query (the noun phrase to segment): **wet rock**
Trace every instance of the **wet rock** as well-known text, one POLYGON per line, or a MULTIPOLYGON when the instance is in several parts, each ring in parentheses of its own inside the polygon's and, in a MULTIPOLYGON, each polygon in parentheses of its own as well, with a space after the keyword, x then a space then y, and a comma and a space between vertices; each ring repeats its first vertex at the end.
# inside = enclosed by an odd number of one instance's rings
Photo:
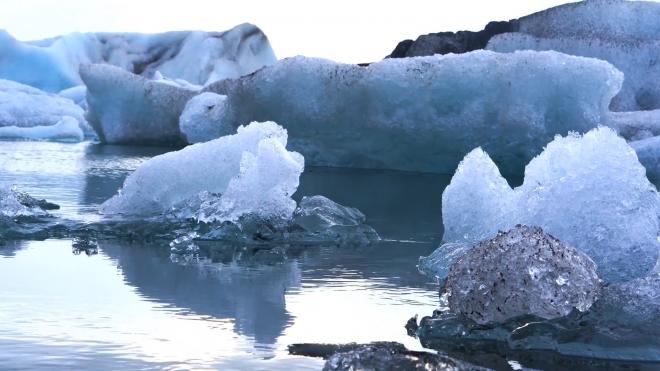
POLYGON ((481 368, 443 355, 426 352, 409 351, 403 344, 392 342, 374 342, 367 344, 296 344, 288 346, 290 354, 317 357, 327 358, 323 371, 344 370, 484 370, 481 368))
POLYGON ((444 289, 448 294, 448 303, 451 311, 466 317, 480 324, 492 322, 502 322, 515 317, 529 314, 548 319, 567 315, 575 308, 583 312, 591 307, 600 290, 600 282, 596 272, 596 265, 588 256, 545 233, 541 228, 518 225, 506 233, 501 232, 495 237, 477 244, 451 267, 444 289))

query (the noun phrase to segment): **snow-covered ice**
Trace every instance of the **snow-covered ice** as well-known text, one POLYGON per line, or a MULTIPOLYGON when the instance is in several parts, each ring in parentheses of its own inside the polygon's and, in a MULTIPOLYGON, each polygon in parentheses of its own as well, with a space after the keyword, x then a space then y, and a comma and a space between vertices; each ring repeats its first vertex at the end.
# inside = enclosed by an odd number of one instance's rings
POLYGON ((81 76, 87 86, 88 120, 103 142, 124 144, 129 143, 145 145, 179 145, 186 142, 179 129, 179 117, 189 99, 197 93, 191 90, 147 79, 110 65, 93 64, 80 66, 81 76))
POLYGON ((71 142, 79 142, 83 140, 85 136, 78 122, 75 118, 69 116, 65 116, 54 125, 44 126, 36 126, 28 127, 8 126, 0 127, 0 138, 23 139, 60 141, 71 142))
POLYGON ((207 141, 232 133, 235 130, 231 127, 223 126, 213 121, 210 115, 212 110, 219 111, 225 108, 226 96, 209 92, 205 92, 193 97, 188 101, 180 117, 179 122, 180 130, 185 137, 188 143, 195 143, 207 141))
POLYGON ((610 100, 620 89, 624 76, 607 62, 550 52, 518 52, 512 54, 478 51, 466 54, 384 60, 365 67, 337 63, 321 59, 298 57, 287 59, 238 79, 218 81, 205 89, 228 97, 226 104, 210 110, 216 125, 234 128, 252 121, 274 120, 289 130, 291 148, 302 153, 310 164, 439 172, 452 172, 465 153, 477 146, 482 146, 491 153, 506 173, 519 173, 526 162, 539 152, 556 133, 565 134, 570 130, 585 132, 605 120, 610 100))
POLYGON ((547 234, 540 228, 519 225, 507 232, 501 232, 493 238, 481 242, 470 249, 452 266, 444 286, 450 310, 482 324, 493 322, 502 322, 515 317, 529 314, 548 319, 566 315, 576 308, 581 311, 589 309, 600 292, 600 284, 594 262, 583 253, 547 234))
POLYGON ((660 202, 655 186, 649 182, 634 150, 610 128, 598 128, 582 136, 574 134, 555 138, 544 151, 526 166, 524 184, 514 189, 510 188, 488 156, 480 149, 476 149, 465 157, 443 194, 444 242, 473 244, 496 235, 499 230, 508 230, 518 223, 541 227, 547 232, 584 252, 596 262, 600 277, 610 283, 645 276, 658 260, 658 242, 660 202))
POLYGON ((192 145, 181 150, 157 156, 146 162, 127 178, 120 193, 104 203, 100 209, 102 213, 146 216, 171 212, 179 212, 181 216, 207 222, 233 221, 246 214, 253 214, 267 218, 290 218, 296 206, 291 196, 297 188, 300 175, 304 167, 304 159, 300 154, 286 150, 287 131, 273 122, 255 123, 239 128, 236 134, 222 137, 209 142, 192 145), (192 209, 188 207, 192 203, 198 205, 192 209))
POLYGON ((151 79, 157 70, 169 79, 183 79, 193 84, 202 85, 222 78, 234 78, 254 71, 264 66, 275 63, 276 58, 267 38, 259 28, 250 24, 242 24, 224 32, 180 31, 155 34, 123 33, 74 33, 54 38, 32 42, 20 42, 5 31, 0 31, 0 54, 4 56, 0 62, 0 78, 17 81, 50 92, 56 92, 82 84, 78 69, 81 64, 98 63, 108 63, 151 79))
POLYGON ((27 127, 42 126, 49 126, 58 123, 65 115, 73 118, 79 123, 85 122, 83 109, 70 100, 54 94, 50 94, 34 88, 16 82, 5 80, 0 80, 0 127, 5 126, 27 127))

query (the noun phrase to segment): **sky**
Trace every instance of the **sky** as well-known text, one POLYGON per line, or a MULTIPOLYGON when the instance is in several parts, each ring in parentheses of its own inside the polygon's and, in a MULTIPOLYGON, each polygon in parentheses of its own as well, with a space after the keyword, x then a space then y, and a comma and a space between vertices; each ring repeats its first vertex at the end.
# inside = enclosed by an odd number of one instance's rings
POLYGON ((369 62, 381 59, 392 51, 399 41, 432 32, 466 30, 481 30, 490 20, 507 20, 571 1, 553 0, 407 0, 402 1, 376 0, 339 0, 329 1, 297 0, 158 0, 1 0, 0 5, 0 26, 20 40, 34 40, 74 32, 108 31, 153 33, 174 30, 193 30, 222 31, 244 22, 256 24, 267 34, 278 58, 300 55, 326 58, 347 63, 369 62))

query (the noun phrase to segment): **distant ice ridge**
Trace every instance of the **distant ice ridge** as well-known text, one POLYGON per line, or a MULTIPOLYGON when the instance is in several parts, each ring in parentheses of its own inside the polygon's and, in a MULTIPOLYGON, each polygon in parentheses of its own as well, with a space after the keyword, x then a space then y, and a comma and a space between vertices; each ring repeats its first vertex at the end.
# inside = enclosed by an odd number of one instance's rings
POLYGON ((24 85, 16 82, 5 80, 0 80, 0 127, 11 126, 22 128, 27 128, 39 126, 49 126, 54 125, 61 121, 63 117, 68 116, 74 119, 81 125, 85 125, 84 113, 83 109, 70 100, 56 95, 47 93, 29 86, 24 85))
POLYGON ((273 122, 255 123, 237 128, 237 133, 207 142, 189 146, 181 150, 155 157, 146 162, 127 178, 120 193, 104 203, 100 209, 103 214, 119 214, 145 216, 169 213, 176 213, 179 217, 196 219, 203 222, 234 221, 246 214, 255 214, 263 218, 290 219, 296 207, 296 203, 291 197, 298 187, 299 176, 304 168, 304 159, 299 153, 286 151, 287 131, 273 122))
POLYGON ((54 125, 46 126, 40 126, 26 127, 10 126, 0 127, 0 138, 23 139, 60 141, 67 142, 81 142, 84 138, 84 133, 76 119, 69 116, 65 116, 54 125))
POLYGON ((208 86, 206 90, 227 96, 225 104, 215 106, 208 112, 216 126, 235 128, 247 122, 274 120, 288 129, 292 149, 301 152, 310 164, 439 172, 452 172, 464 154, 476 146, 482 146, 492 154, 505 173, 519 173, 524 165, 557 133, 565 134, 571 130, 585 132, 606 120, 610 100, 620 89, 624 76, 606 62, 556 53, 524 51, 511 54, 478 51, 467 54, 384 60, 365 67, 342 64, 320 59, 300 57, 290 58, 238 79, 220 81, 208 86))
POLYGON ((598 58, 610 62, 625 74, 625 80, 621 91, 612 101, 612 108, 618 111, 660 109, 660 65, 654 63, 660 56, 660 3, 641 1, 605 0, 607 1, 587 1, 559 6, 521 18, 516 23, 519 32, 497 35, 490 39, 487 48, 494 51, 507 52, 518 50, 554 50, 573 55, 598 58))
POLYGON ((31 42, 20 42, 4 31, 0 32, 0 54, 4 56, 0 62, 0 78, 17 81, 50 92, 56 92, 82 84, 78 71, 80 64, 107 63, 150 78, 158 71, 168 78, 185 80, 192 84, 201 85, 224 78, 233 78, 250 73, 264 66, 275 63, 276 58, 267 38, 259 28, 250 24, 242 24, 224 32, 181 31, 156 34, 118 33, 75 33, 51 39, 31 42))
MULTIPOLYGON (((542 227, 547 232, 584 252, 597 263, 599 276, 607 282, 618 282, 645 276, 657 264, 659 248, 658 242, 660 201, 656 188, 648 180, 634 150, 610 128, 598 128, 582 136, 571 134, 565 137, 557 136, 540 155, 533 159, 525 168, 525 179, 521 186, 511 189, 488 155, 480 149, 470 152, 460 164, 450 184, 443 193, 443 221, 445 229, 443 240, 447 243, 471 245, 496 235, 499 230, 507 230, 518 224, 542 227)), ((442 275, 448 267, 437 267, 434 274, 442 275)))

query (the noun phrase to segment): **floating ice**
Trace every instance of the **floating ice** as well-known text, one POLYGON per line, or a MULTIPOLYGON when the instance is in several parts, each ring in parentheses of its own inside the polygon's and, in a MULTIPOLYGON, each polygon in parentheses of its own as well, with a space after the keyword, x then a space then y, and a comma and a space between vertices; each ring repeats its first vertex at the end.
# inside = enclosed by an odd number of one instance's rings
POLYGON ((298 153, 286 151, 287 131, 273 122, 253 123, 238 129, 237 133, 208 142, 189 146, 181 150, 157 156, 146 162, 127 178, 120 193, 101 205, 101 212, 107 214, 121 214, 145 216, 177 211, 181 217, 192 218, 205 222, 232 221, 245 214, 254 214, 267 218, 290 218, 296 206, 291 197, 298 185, 298 179, 304 168, 304 159, 298 153))
POLYGON ((47 93, 34 88, 11 81, 5 80, 0 80, 0 127, 5 126, 27 127, 42 126, 48 126, 56 124, 65 116, 73 117, 78 123, 84 123, 84 111, 71 100, 52 94, 47 93))
POLYGON ((209 113, 213 110, 222 110, 225 106, 226 96, 208 92, 205 92, 194 97, 188 101, 179 120, 180 129, 188 143, 194 143, 208 141, 229 134, 233 132, 233 128, 222 126, 212 120, 209 113))
POLYGON ((545 319, 560 317, 568 314, 575 308, 584 312, 592 305, 600 290, 600 283, 596 271, 596 265, 586 255, 543 232, 542 228, 519 226, 505 233, 501 232, 494 238, 481 242, 470 249, 451 267, 444 288, 448 294, 448 302, 450 310, 473 320, 478 323, 501 322, 518 316, 531 314, 545 319))
POLYGON ((625 74, 625 80, 621 91, 612 102, 612 108, 616 110, 644 110, 660 108, 660 65, 654 63, 660 56, 660 5, 652 2, 612 1, 585 1, 577 3, 559 6, 521 18, 517 22, 518 33, 499 34, 490 39, 487 49, 503 52, 518 50, 554 50, 574 55, 602 59, 611 63, 625 74))
POLYGON ((0 138, 26 139, 43 140, 63 141, 70 142, 81 142, 84 138, 84 133, 76 119, 69 116, 65 116, 54 125, 25 127, 11 126, 0 127, 0 138))
POLYGON ((524 184, 514 189, 509 188, 485 153, 478 149, 469 154, 460 165, 450 184, 443 193, 443 221, 445 229, 443 240, 447 242, 472 244, 496 235, 499 230, 507 230, 518 224, 540 226, 547 232, 584 252, 597 263, 599 275, 606 281, 614 282, 645 276, 658 259, 658 215, 660 211, 658 192, 648 180, 634 150, 610 128, 598 128, 581 137, 574 134, 565 137, 557 137, 544 151, 526 166, 524 184))
POLYGON ((147 77, 152 77, 157 70, 172 79, 183 79, 193 84, 202 85, 222 78, 234 78, 254 71, 266 65, 275 63, 276 59, 268 40, 258 27, 248 24, 241 24, 225 32, 186 31, 155 34, 121 33, 75 33, 51 39, 27 43, 20 42, 4 31, 0 31, 0 54, 4 56, 0 62, 0 78, 13 80, 51 92, 56 92, 82 84, 77 68, 82 64, 97 63, 108 63, 147 77))
POLYGON ((335 63, 327 60, 299 57, 284 60, 239 79, 218 81, 206 89, 227 96, 227 103, 210 111, 217 126, 234 127, 252 121, 274 120, 287 127, 291 140, 291 148, 302 153, 310 164, 441 172, 452 172, 464 154, 478 145, 491 152, 507 173, 521 172, 524 162, 534 157, 556 133, 566 134, 570 130, 587 131, 605 119, 610 101, 620 88, 624 76, 606 62, 549 52, 521 52, 510 54, 477 51, 468 54, 383 60, 365 67, 335 63))
MULTIPOLYGON (((593 358, 646 361, 655 362, 660 361, 660 325, 657 320, 660 316, 660 275, 654 274, 647 277, 635 279, 625 283, 607 285, 603 288, 599 297, 585 314, 576 310, 564 317, 547 320, 532 316, 518 317, 499 324, 484 325, 466 320, 446 310, 436 311, 432 317, 424 317, 420 322, 417 333, 424 347, 446 351, 450 349, 493 351, 493 343, 498 343, 497 348, 501 352, 502 347, 530 356, 524 351, 548 351, 568 356, 589 357, 588 366, 593 366, 593 358)), ((552 362, 547 362, 545 367, 540 364, 529 364, 528 367, 539 368, 551 368, 552 362)), ((540 357, 552 359, 555 355, 546 353, 540 357)), ((570 362, 574 363, 579 361, 571 358, 570 362)), ((533 357, 520 357, 529 360, 533 357)))
POLYGON ((179 145, 186 143, 179 129, 179 117, 187 102, 196 93, 191 90, 153 81, 112 66, 111 65, 81 65, 80 73, 87 86, 87 101, 89 108, 87 116, 90 124, 95 130, 101 141, 109 143, 130 143, 146 145, 179 145))
POLYGON ((48 215, 47 210, 59 209, 58 205, 42 200, 36 199, 27 194, 6 186, 0 184, 0 217, 11 218, 21 217, 44 216, 48 215))

